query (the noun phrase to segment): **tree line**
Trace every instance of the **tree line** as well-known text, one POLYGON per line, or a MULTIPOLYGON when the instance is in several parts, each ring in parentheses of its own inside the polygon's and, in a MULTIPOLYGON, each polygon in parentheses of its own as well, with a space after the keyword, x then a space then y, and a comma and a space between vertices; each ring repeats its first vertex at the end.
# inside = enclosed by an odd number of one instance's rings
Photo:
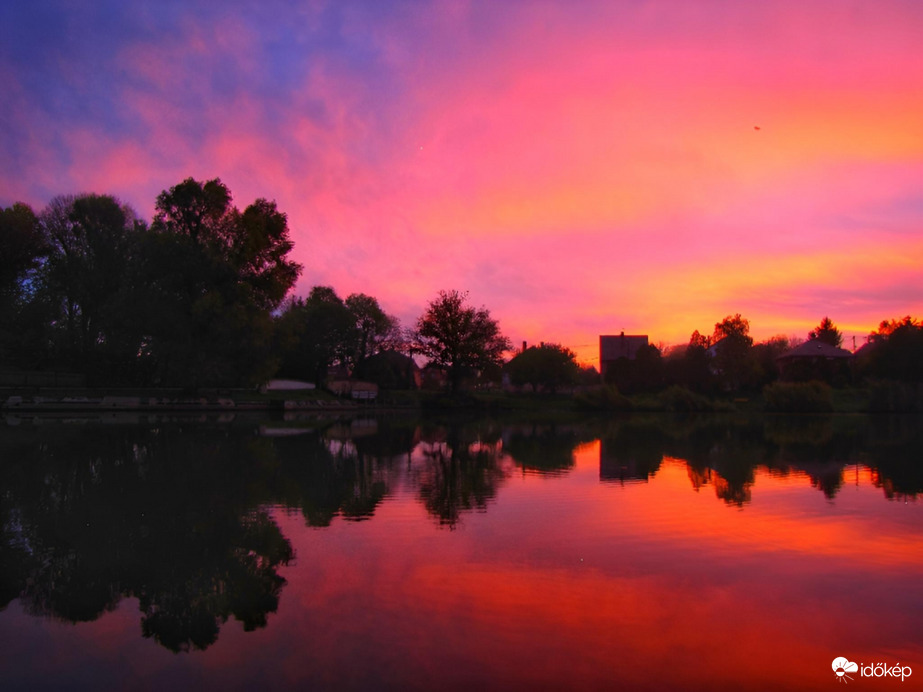
MULTIPOLYGON (((505 361, 513 346, 487 308, 471 306, 466 293, 440 290, 412 327, 405 328, 371 296, 359 292, 341 298, 331 286, 314 286, 306 297, 290 296, 303 268, 289 257, 293 247, 286 215, 272 201, 258 199, 241 211, 233 203, 231 192, 219 179, 201 181, 189 178, 157 195, 153 221, 148 225, 132 208, 110 195, 85 194, 55 197, 40 213, 20 202, 0 212, 0 367, 82 373, 90 385, 179 386, 183 387, 252 386, 279 375, 323 384, 332 368, 394 388, 413 386, 414 357, 421 356, 444 375, 445 385, 455 392, 471 382, 499 382, 505 376, 512 384, 550 392, 601 381, 597 370, 579 365, 572 349, 553 343, 525 348, 505 361)), ((641 347, 633 358, 609 363, 603 379, 627 394, 680 386, 702 393, 758 389, 780 377, 776 359, 799 342, 781 336, 754 344, 748 320, 738 314, 723 318, 707 336, 695 331, 687 344, 667 350, 651 345, 641 347)), ((883 321, 869 339, 869 348, 857 369, 822 360, 803 360, 785 373, 789 379, 840 381, 866 377, 920 382, 923 359, 923 326, 910 316, 883 321)), ((843 335, 827 316, 806 336, 839 347, 843 335)))
POLYGON ((756 343, 750 334, 750 322, 738 313, 721 319, 708 336, 694 330, 688 343, 663 350, 654 345, 640 346, 633 361, 621 359, 612 364, 605 373, 605 381, 627 394, 660 391, 669 387, 680 386, 701 394, 728 392, 754 393, 779 380, 794 382, 822 381, 835 386, 859 385, 875 381, 921 382, 923 359, 923 324, 909 316, 899 319, 884 320, 869 336, 866 344, 849 357, 847 352, 836 352, 842 347, 843 335, 832 320, 825 316, 804 338, 777 336, 756 343), (799 355, 783 365, 779 359, 793 352, 799 355), (812 345, 808 350, 799 349, 806 341, 812 345), (818 343, 835 348, 821 350, 818 343))
POLYGON ((88 385, 197 386, 254 386, 276 375, 304 379, 322 384, 333 366, 353 374, 382 375, 373 358, 382 354, 405 354, 398 364, 406 369, 411 356, 420 355, 444 370, 453 390, 471 373, 498 365, 510 345, 486 309, 468 306, 466 294, 442 290, 413 327, 406 329, 371 296, 356 292, 343 299, 329 286, 315 286, 305 298, 289 296, 303 268, 289 257, 293 247, 286 215, 273 202, 260 198, 242 210, 234 206, 230 190, 219 179, 200 181, 189 178, 157 195, 154 219, 149 225, 129 206, 110 195, 85 194, 55 197, 40 213, 20 202, 0 212, 0 366, 25 370, 73 372, 85 375, 88 385))

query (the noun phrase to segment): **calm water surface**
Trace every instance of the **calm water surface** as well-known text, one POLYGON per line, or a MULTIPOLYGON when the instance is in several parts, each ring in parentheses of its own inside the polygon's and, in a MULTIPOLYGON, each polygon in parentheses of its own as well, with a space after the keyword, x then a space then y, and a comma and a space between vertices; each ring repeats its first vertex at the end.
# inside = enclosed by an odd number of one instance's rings
POLYGON ((852 677, 852 689, 919 689, 923 683, 923 446, 920 418, 634 418, 574 423, 365 419, 340 421, 6 420, 0 429, 0 689, 834 689, 833 658, 910 667, 910 679, 852 677))

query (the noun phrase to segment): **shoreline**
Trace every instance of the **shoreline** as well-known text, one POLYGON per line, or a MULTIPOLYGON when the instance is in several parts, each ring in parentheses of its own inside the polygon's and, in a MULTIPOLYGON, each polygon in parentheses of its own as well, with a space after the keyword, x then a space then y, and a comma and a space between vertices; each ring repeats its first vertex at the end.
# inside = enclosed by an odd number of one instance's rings
POLYGON ((360 410, 367 407, 350 400, 346 401, 332 398, 298 399, 269 398, 263 399, 226 393, 219 395, 180 396, 161 394, 128 395, 97 392, 92 394, 49 392, 30 394, 6 392, 0 395, 0 411, 7 413, 61 413, 76 412, 105 413, 117 412, 158 413, 181 413, 190 412, 213 413, 227 413, 253 411, 274 412, 318 411, 322 410, 341 411, 360 410))

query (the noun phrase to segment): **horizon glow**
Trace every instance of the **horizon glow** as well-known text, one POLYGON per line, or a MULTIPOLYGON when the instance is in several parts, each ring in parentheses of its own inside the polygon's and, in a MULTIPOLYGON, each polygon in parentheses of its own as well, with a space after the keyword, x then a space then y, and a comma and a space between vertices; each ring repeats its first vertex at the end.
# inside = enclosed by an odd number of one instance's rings
POLYGON ((779 334, 803 337, 826 315, 859 344, 883 320, 923 312, 923 4, 909 0, 862 3, 613 1, 492 3, 474 0, 314 2, 124 4, 10 3, 0 8, 0 72, 7 102, 0 116, 0 205, 23 201, 40 211, 55 195, 85 192, 113 194, 150 220, 156 195, 185 178, 222 178, 242 208, 260 196, 275 200, 288 217, 297 259, 305 268, 295 292, 305 296, 313 285, 332 285, 341 296, 367 292, 409 327, 440 289, 468 290, 473 304, 487 306, 513 344, 557 341, 595 365, 600 333, 647 333, 652 343, 685 343, 694 329, 706 334, 727 314, 742 313, 757 341, 779 334))

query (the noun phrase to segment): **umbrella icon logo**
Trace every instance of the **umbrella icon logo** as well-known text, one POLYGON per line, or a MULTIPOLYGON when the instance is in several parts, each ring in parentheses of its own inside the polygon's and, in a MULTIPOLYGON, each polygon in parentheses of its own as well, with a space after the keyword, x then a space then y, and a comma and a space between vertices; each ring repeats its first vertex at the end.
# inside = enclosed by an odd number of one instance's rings
POLYGON ((838 657, 832 661, 832 668, 836 675, 838 682, 845 682, 854 679, 850 676, 846 673, 854 673, 858 672, 859 666, 855 662, 851 662, 844 657, 838 657))

